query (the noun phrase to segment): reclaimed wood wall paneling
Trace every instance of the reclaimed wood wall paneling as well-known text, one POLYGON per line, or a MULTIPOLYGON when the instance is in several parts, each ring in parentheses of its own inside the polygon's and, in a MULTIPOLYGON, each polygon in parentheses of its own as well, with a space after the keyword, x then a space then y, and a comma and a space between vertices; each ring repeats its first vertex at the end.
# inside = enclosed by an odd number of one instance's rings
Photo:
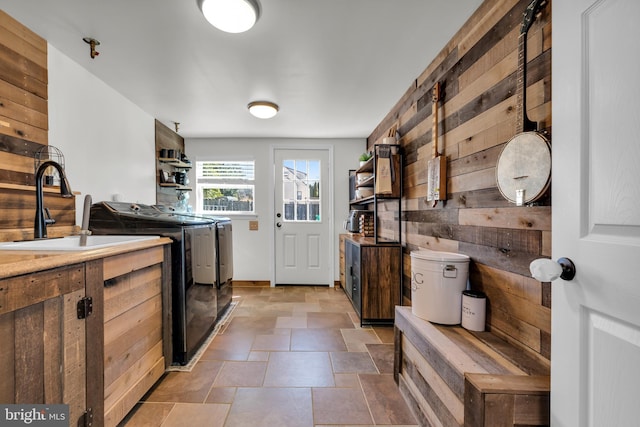
MULTIPOLYGON (((0 188, 0 240, 20 240, 33 238, 33 232, 35 216, 35 192, 24 190, 19 190, 0 188)), ((68 230, 75 222, 75 198, 65 198, 56 192, 45 191, 44 196, 44 205, 49 208, 52 216, 57 222, 47 227, 50 237, 58 236, 57 231, 68 230)))
MULTIPOLYGON (((35 202, 35 155, 39 150, 48 145, 48 98, 47 41, 24 26, 0 9, 0 241, 32 239, 35 202), (16 190, 14 186, 24 186, 23 190, 16 190)), ((56 221, 55 225, 48 227, 48 233, 52 238, 70 234, 75 230, 75 198, 63 199, 51 193, 48 187, 45 191, 45 206, 49 208, 56 221)))
MULTIPOLYGON (((550 357, 550 288, 530 278, 528 267, 531 260, 550 255, 551 227, 551 201, 549 192, 532 208, 515 207, 502 197, 496 186, 495 167, 502 148, 516 132, 516 78, 518 39, 523 13, 530 0, 485 1, 410 87, 368 138, 368 146, 379 143, 393 125, 398 127, 405 156, 404 162, 403 239, 405 243, 403 259, 405 280, 403 303, 410 303, 410 251, 422 248, 465 253, 472 258, 471 277, 472 287, 485 290, 489 295, 488 329, 543 360, 550 357), (442 83, 443 91, 440 112, 439 130, 448 162, 448 200, 433 208, 426 203, 426 162, 431 157, 432 145, 431 89, 437 80, 442 83)), ((530 119, 538 121, 541 129, 551 134, 551 6, 547 5, 528 32, 527 109, 530 119)), ((388 221, 380 221, 380 227, 392 227, 388 221)))

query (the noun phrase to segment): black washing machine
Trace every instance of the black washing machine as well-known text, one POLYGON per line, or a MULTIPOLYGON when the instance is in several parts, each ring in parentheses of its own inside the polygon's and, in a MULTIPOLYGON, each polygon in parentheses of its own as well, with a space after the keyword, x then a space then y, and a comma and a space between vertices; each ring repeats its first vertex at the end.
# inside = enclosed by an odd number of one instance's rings
POLYGON ((210 284, 215 283, 217 291, 217 315, 219 319, 223 313, 229 306, 232 300, 233 256, 233 230, 231 218, 225 217, 209 217, 199 216, 192 213, 184 213, 177 211, 173 206, 156 205, 152 206, 160 212, 209 220, 215 222, 215 244, 213 244, 206 231, 202 230, 198 232, 194 245, 196 249, 197 256, 193 258, 193 275, 195 283, 204 284, 210 284), (214 264, 210 265, 211 260, 215 260, 214 264))
POLYGON ((215 283, 200 283, 194 280, 194 265, 197 270, 202 263, 211 265, 216 263, 214 255, 202 253, 198 248, 216 247, 217 226, 214 220, 202 217, 189 216, 171 212, 162 212, 152 206, 134 203, 114 202, 100 202, 92 205, 90 215, 89 228, 93 234, 156 235, 171 238, 171 268, 172 332, 173 364, 186 365, 214 328, 218 313, 218 290, 215 283))

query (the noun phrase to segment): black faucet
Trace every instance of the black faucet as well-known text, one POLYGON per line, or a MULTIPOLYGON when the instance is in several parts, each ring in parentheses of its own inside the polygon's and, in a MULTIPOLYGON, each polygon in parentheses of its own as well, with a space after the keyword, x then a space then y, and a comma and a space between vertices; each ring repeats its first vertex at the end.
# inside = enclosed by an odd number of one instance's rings
POLYGON ((36 174, 36 207, 34 227, 34 239, 47 238, 47 224, 55 222, 51 218, 45 219, 43 204, 43 191, 42 178, 46 169, 51 166, 58 170, 60 177, 60 194, 64 197, 72 197, 73 195, 68 181, 61 165, 53 161, 49 160, 42 163, 38 168, 36 174))

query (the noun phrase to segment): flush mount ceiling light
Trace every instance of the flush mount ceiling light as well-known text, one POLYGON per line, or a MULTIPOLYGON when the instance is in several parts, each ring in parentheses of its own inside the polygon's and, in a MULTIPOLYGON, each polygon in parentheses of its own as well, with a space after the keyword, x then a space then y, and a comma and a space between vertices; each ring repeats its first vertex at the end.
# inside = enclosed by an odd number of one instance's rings
POLYGON ((258 19, 260 14, 260 6, 258 0, 198 0, 198 4, 207 21, 215 27, 223 31, 231 33, 240 33, 251 29, 258 19))
POLYGON ((254 116, 258 118, 265 119, 271 118, 275 116, 279 110, 278 105, 272 102, 266 101, 255 101, 248 104, 248 108, 250 113, 254 116))

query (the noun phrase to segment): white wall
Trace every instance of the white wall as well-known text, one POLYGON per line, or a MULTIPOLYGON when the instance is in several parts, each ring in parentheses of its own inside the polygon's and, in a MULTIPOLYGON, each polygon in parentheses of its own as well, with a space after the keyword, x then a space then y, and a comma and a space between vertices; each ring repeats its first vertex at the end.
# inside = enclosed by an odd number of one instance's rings
MULTIPOLYGON (((269 191, 273 167, 270 163, 271 146, 333 146, 332 166, 334 174, 334 261, 334 280, 339 280, 339 264, 338 236, 342 231, 342 221, 348 217, 348 170, 358 168, 358 157, 366 148, 366 139, 213 139, 199 138, 197 139, 185 139, 185 152, 192 161, 219 159, 227 160, 252 159, 256 161, 255 216, 233 217, 234 259, 234 280, 271 281, 273 269, 271 258, 273 251, 271 237, 273 224, 271 208, 273 195, 269 191), (249 231, 249 220, 259 221, 259 231, 249 231)), ((190 180, 195 188, 195 171, 191 170, 190 180)))
POLYGON ((65 170, 73 191, 83 193, 76 197, 76 222, 80 225, 84 195, 91 194, 93 201, 112 200, 113 194, 121 194, 123 200, 151 204, 155 203, 155 119, 51 45, 48 45, 48 78, 49 144, 59 148, 65 156, 65 170))
MULTIPOLYGON (((49 144, 59 148, 65 155, 65 169, 73 191, 82 193, 77 198, 76 222, 80 225, 84 195, 91 194, 93 201, 110 200, 118 193, 122 200, 147 204, 155 204, 155 129, 154 118, 142 110, 88 71, 49 45, 48 65, 49 73, 49 144)), ((270 280, 272 276, 271 253, 271 220, 269 187, 270 173, 270 149, 272 145, 333 146, 334 196, 334 280, 339 280, 338 259, 338 234, 342 232, 342 221, 348 217, 348 170, 357 168, 359 155, 366 149, 366 139, 186 139, 184 149, 192 161, 220 156, 230 159, 249 153, 256 161, 256 217, 234 218, 234 279, 239 280, 270 280), (249 231, 248 221, 252 219, 259 221, 259 231, 249 231)))

